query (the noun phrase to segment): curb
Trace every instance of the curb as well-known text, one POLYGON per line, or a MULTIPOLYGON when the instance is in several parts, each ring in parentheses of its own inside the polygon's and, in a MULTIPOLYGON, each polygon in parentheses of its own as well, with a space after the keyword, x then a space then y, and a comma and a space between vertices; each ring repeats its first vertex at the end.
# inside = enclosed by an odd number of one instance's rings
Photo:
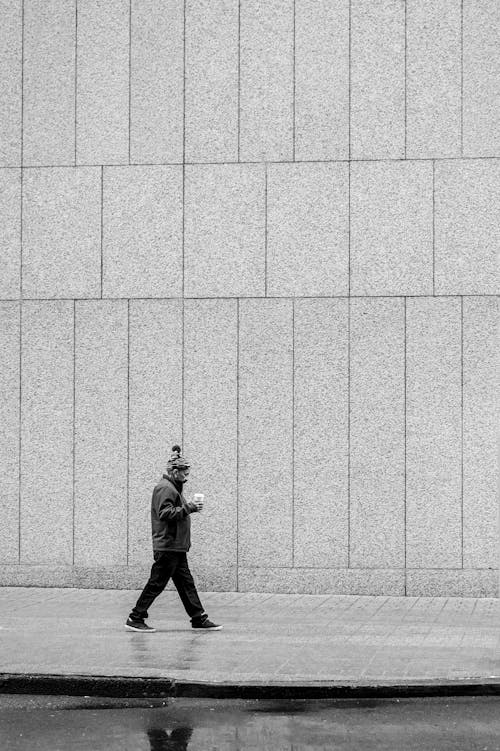
POLYGON ((115 676, 24 674, 0 674, 0 694, 33 694, 106 697, 113 698, 185 698, 236 699, 357 699, 465 696, 487 696, 500 695, 500 682, 485 680, 442 681, 434 680, 395 683, 379 682, 368 684, 357 683, 323 682, 302 684, 293 682, 252 684, 196 682, 187 682, 166 678, 139 678, 115 676))

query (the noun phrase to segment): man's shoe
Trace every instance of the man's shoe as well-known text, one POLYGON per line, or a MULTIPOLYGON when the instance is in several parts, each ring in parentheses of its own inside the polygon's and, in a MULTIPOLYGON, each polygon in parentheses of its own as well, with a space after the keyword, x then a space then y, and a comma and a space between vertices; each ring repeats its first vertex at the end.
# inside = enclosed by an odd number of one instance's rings
POLYGON ((143 620, 141 621, 132 620, 131 618, 128 618, 124 627, 128 630, 146 633, 152 633, 157 630, 152 627, 148 626, 143 620))
POLYGON ((221 630, 223 625, 219 625, 212 622, 207 618, 203 621, 199 622, 192 622, 192 628, 199 630, 221 630))

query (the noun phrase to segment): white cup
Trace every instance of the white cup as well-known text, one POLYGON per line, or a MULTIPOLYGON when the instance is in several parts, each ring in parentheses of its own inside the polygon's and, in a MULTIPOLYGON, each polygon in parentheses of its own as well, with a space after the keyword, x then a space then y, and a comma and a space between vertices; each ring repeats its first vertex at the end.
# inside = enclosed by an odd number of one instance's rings
POLYGON ((193 499, 196 504, 203 503, 205 498, 204 494, 199 493, 195 493, 193 499))

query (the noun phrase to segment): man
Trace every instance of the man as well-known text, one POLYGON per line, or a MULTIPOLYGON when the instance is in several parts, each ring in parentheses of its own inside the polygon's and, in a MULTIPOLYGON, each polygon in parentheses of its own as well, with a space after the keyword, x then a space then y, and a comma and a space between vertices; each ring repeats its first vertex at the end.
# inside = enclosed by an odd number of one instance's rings
POLYGON ((222 626, 212 623, 205 612, 200 600, 189 568, 186 554, 190 548, 190 514, 201 511, 204 503, 187 502, 182 494, 184 484, 188 479, 190 464, 181 454, 180 446, 174 445, 167 466, 167 472, 153 490, 151 514, 154 561, 149 579, 135 606, 128 617, 125 626, 128 630, 151 633, 156 630, 145 623, 149 607, 163 590, 171 577, 186 611, 191 619, 192 628, 203 630, 220 630, 222 626))

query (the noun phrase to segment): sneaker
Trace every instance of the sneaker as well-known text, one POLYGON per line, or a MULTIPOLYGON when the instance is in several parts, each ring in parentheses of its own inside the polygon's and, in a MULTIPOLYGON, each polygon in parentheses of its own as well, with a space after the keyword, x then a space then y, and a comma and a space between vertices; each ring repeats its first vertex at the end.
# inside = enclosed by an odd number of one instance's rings
POLYGON ((202 630, 221 630, 223 625, 219 625, 212 622, 207 618, 201 622, 192 622, 192 628, 202 630))
POLYGON ((128 630, 146 633, 152 633, 156 631, 153 627, 148 626, 143 620, 141 621, 132 620, 131 618, 128 618, 124 627, 128 630))

